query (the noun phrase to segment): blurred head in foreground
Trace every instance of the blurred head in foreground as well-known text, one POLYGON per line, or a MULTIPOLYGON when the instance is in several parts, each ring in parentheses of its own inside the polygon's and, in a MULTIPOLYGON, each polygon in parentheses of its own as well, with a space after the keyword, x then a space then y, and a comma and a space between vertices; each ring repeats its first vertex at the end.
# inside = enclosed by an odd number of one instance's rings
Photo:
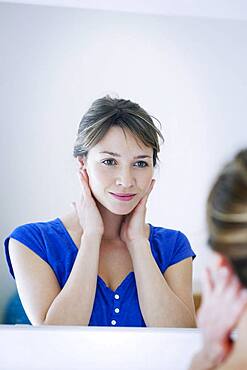
POLYGON ((227 164, 222 171, 216 181, 209 195, 207 203, 207 216, 209 236, 209 245, 214 251, 219 253, 227 258, 237 276, 243 285, 247 288, 247 148, 239 152, 232 161, 227 164))

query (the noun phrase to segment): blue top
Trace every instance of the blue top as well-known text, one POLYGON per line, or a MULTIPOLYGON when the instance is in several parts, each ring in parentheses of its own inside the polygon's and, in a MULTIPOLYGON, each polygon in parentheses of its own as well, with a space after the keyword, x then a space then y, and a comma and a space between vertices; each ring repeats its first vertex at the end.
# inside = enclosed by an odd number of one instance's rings
MULTIPOLYGON (((9 254, 8 244, 10 238, 15 239, 22 243, 29 248, 50 265, 54 272, 61 288, 64 286, 70 274, 78 252, 78 249, 67 230, 60 219, 58 218, 51 221, 25 224, 16 228, 4 241, 6 257, 10 272, 14 278, 13 270, 9 254)), ((108 287, 99 275, 97 278, 97 284, 94 304, 89 324, 91 326, 132 326, 139 327, 146 326, 140 309, 134 273, 133 271, 128 274, 114 292, 108 287)), ((159 227, 155 227, 150 224, 150 230, 149 240, 153 256, 161 272, 164 273, 168 267, 186 258, 190 257, 194 258, 195 255, 186 236, 179 231, 159 227)))

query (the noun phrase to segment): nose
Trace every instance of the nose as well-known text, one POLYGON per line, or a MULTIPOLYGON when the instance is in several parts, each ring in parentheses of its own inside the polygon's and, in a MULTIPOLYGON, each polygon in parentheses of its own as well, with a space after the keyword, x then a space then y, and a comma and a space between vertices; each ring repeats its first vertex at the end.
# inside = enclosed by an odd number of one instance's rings
POLYGON ((129 169, 122 169, 121 172, 119 172, 116 178, 116 184, 117 186, 121 186, 125 188, 130 188, 134 186, 135 184, 135 179, 131 170, 129 169))

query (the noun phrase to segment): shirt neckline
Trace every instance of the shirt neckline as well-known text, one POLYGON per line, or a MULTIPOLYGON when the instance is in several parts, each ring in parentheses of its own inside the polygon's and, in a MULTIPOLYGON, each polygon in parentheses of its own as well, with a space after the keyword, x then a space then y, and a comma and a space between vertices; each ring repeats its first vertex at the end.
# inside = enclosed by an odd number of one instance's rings
MULTIPOLYGON (((71 245, 78 251, 78 248, 75 243, 65 226, 60 218, 59 217, 54 220, 57 221, 61 227, 68 240, 69 240, 71 245)), ((148 239, 150 243, 150 247, 151 245, 151 241, 153 234, 153 227, 150 223, 146 223, 149 225, 149 237, 148 239)))
MULTIPOLYGON (((98 273, 97 276, 97 278, 98 282, 102 282, 100 283, 107 289, 114 294, 126 284, 130 278, 134 277, 134 271, 130 271, 120 283, 115 290, 112 290, 101 277, 98 273)), ((57 221, 62 229, 68 241, 69 241, 71 246, 75 249, 76 253, 78 253, 78 249, 75 243, 65 226, 60 218, 56 218, 55 221, 57 221)), ((149 228, 149 237, 148 239, 150 243, 150 249, 151 247, 151 240, 153 232, 153 226, 149 223, 148 222, 149 228)))
POLYGON ((98 273, 97 277, 100 284, 101 283, 105 289, 109 290, 112 294, 114 294, 118 292, 123 288, 130 279, 134 277, 134 271, 130 271, 120 283, 115 290, 111 289, 102 278, 98 273))

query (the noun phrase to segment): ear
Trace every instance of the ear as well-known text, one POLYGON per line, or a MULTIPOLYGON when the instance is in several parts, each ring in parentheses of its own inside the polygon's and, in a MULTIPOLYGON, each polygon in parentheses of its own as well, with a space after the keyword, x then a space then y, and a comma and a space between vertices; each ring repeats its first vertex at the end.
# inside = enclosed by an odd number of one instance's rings
POLYGON ((86 157, 78 156, 76 159, 77 164, 79 169, 85 169, 86 167, 86 157))

